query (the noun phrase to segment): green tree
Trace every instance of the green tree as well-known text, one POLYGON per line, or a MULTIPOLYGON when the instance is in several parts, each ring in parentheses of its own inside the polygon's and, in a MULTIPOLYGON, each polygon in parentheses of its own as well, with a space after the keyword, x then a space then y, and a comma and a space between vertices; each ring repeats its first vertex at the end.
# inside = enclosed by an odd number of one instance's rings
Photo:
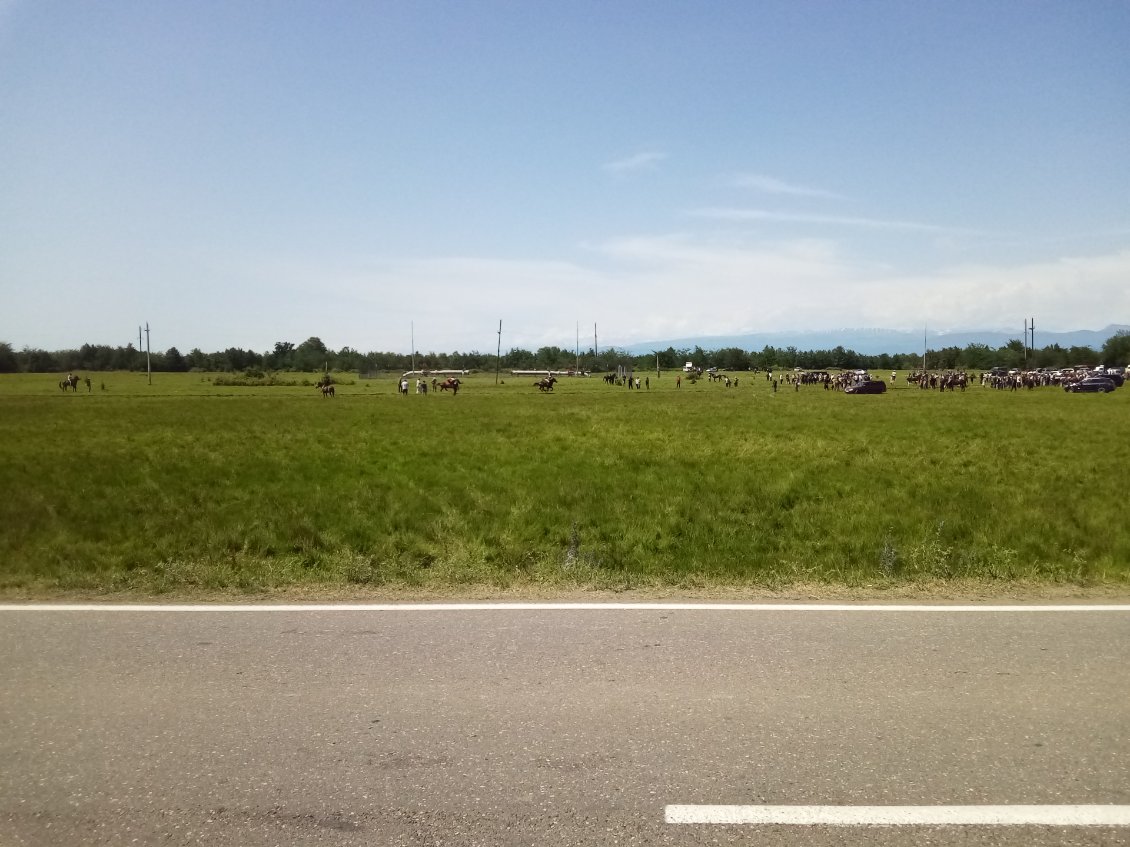
POLYGON ((536 367, 540 369, 557 369, 565 366, 566 361, 572 361, 574 357, 559 347, 555 346, 544 346, 538 349, 535 358, 536 367), (567 354, 569 358, 566 359, 567 354))
POLYGON ((1025 350, 1023 342, 1018 339, 1011 339, 1006 345, 998 349, 997 354, 997 365, 1012 368, 1019 368, 1024 363, 1025 357, 1025 350))
POLYGON ((307 371, 320 371, 327 367, 327 363, 331 356, 324 343, 317 337, 311 337, 294 348, 293 369, 307 371))
POLYGON ((188 365, 186 360, 175 346, 169 348, 164 355, 164 370, 172 372, 184 372, 188 370, 188 365))
POLYGON ((1101 353, 1102 362, 1109 367, 1125 367, 1130 366, 1130 332, 1121 330, 1104 343, 1101 353))
POLYGON ((275 343, 273 351, 267 354, 264 358, 264 365, 269 368, 275 370, 284 370, 293 368, 293 361, 295 346, 293 343, 280 341, 275 343))
POLYGON ((0 342, 0 372, 9 373, 17 372, 19 365, 15 352, 9 342, 0 342))
POLYGON ((1071 346, 1067 352, 1069 365, 1084 365, 1093 367, 1098 364, 1099 355, 1096 351, 1087 346, 1071 346))
POLYGON ((186 361, 189 368, 195 370, 205 371, 213 369, 210 357, 205 354, 198 348, 193 348, 187 356, 186 361))
POLYGON ((670 345, 666 350, 658 351, 659 362, 661 368, 670 369, 681 368, 686 360, 685 355, 685 351, 678 351, 670 345))
POLYGON ((749 356, 745 351, 735 347, 729 347, 717 351, 715 360, 717 365, 725 370, 738 371, 747 371, 750 367, 750 361, 749 356))
POLYGON ((996 355, 992 348, 985 344, 979 343, 969 343, 960 353, 957 358, 957 362, 960 367, 973 370, 988 370, 994 366, 996 355))
POLYGON ((932 363, 932 366, 939 369, 952 370, 957 368, 962 352, 961 348, 954 346, 949 346, 936 351, 932 351, 929 357, 932 363))
POLYGON ((21 362, 21 369, 26 372, 41 373, 57 372, 60 368, 59 362, 53 353, 41 349, 24 347, 18 357, 21 362))
POLYGON ((1030 363, 1034 361, 1036 367, 1045 368, 1061 368, 1068 364, 1067 351, 1058 344, 1052 344, 1040 350, 1029 352, 1029 359, 1030 363))
POLYGON ((137 370, 140 361, 139 352, 133 347, 132 342, 123 347, 118 347, 114 349, 110 364, 110 369, 115 370, 137 370))

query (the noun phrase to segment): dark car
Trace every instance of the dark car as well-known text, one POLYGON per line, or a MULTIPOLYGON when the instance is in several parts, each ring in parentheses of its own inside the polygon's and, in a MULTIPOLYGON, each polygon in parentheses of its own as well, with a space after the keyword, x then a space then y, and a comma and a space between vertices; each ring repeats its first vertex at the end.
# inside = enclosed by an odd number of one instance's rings
POLYGON ((1106 393, 1113 392, 1116 387, 1114 381, 1105 377, 1088 377, 1080 381, 1066 384, 1063 390, 1075 393, 1082 393, 1101 392, 1106 393))
POLYGON ((856 383, 845 388, 845 393, 850 394, 881 394, 885 392, 887 387, 885 382, 881 380, 870 380, 856 383))

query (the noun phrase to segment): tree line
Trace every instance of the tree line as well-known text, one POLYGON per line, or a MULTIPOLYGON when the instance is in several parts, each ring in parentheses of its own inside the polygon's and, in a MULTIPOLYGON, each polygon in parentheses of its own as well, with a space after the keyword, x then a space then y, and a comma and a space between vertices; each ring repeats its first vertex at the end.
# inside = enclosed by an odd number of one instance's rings
MULTIPOLYGON (((175 347, 148 355, 131 345, 118 346, 83 344, 80 348, 54 351, 26 347, 16 352, 8 342, 0 342, 0 372, 144 371, 149 367, 158 372, 328 371, 385 372, 403 373, 414 367, 421 369, 511 370, 518 369, 610 371, 622 366, 630 370, 681 369, 688 360, 698 367, 734 371, 769 368, 911 370, 923 367, 922 353, 867 355, 839 346, 829 350, 800 350, 792 346, 781 348, 766 345, 760 352, 731 347, 712 350, 669 347, 653 353, 635 354, 612 347, 599 351, 590 348, 582 353, 554 346, 541 347, 534 351, 514 347, 501 355, 479 352, 423 353, 361 352, 346 346, 335 352, 314 336, 301 343, 277 342, 272 350, 261 353, 234 347, 208 354, 195 347, 184 355, 175 347)), ((1050 345, 1041 349, 1026 349, 1018 338, 997 349, 980 343, 926 351, 925 362, 927 369, 984 371, 994 367, 1034 369, 1103 364, 1124 366, 1130 363, 1130 333, 1121 330, 1097 351, 1090 347, 1050 345)))

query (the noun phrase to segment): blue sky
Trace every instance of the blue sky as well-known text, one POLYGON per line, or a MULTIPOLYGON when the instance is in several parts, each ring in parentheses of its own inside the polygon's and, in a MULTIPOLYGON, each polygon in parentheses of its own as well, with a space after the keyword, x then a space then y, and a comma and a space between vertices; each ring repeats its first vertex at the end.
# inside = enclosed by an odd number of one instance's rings
POLYGON ((264 349, 317 334, 332 349, 410 350, 493 350, 500 319, 504 347, 574 346, 578 324, 583 347, 597 324, 601 345, 704 335, 846 327, 969 329, 1013 328, 1031 315, 1045 332, 1130 322, 1130 4, 1123 2, 573 2, 71 2, 0 0, 0 341, 48 349, 135 341, 138 323, 150 322, 155 349, 264 349))

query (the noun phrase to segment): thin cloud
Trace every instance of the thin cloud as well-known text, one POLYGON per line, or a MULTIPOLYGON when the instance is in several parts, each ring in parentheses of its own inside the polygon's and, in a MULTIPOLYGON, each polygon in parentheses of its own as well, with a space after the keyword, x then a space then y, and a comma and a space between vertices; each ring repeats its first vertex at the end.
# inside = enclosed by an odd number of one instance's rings
POLYGON ((868 218, 862 217, 777 212, 760 209, 714 208, 705 208, 690 211, 691 216, 697 217, 738 222, 758 221, 821 225, 880 230, 892 230, 918 232, 932 234, 973 234, 972 231, 913 221, 868 218))
POLYGON ((844 199, 843 195, 827 190, 793 184, 770 176, 757 174, 740 174, 735 179, 735 184, 739 187, 752 189, 769 194, 828 199, 844 199))
POLYGON ((621 159, 605 163, 601 166, 605 171, 616 175, 642 170, 654 169, 658 163, 666 159, 668 154, 656 151, 646 151, 621 159))
MULTIPOLYGON (((1096 328, 1130 312, 1130 249, 1023 263, 948 264, 913 272, 863 259, 831 239, 748 240, 748 233, 705 236, 693 232, 622 237, 586 245, 574 256, 517 259, 491 255, 417 258, 376 255, 280 255, 277 251, 204 254, 172 270, 162 292, 127 292, 118 297, 155 298, 149 315, 164 347, 219 349, 232 345, 266 351, 280 338, 296 342, 315 334, 335 348, 345 345, 361 350, 428 351, 495 351, 502 321, 501 344, 533 350, 549 344, 571 350, 579 328, 586 349, 599 322, 601 345, 787 329, 826 330, 847 327, 914 328, 928 320, 931 327, 978 328, 1005 325, 1032 314, 1044 330, 1096 328), (216 300, 189 296, 204 287, 231 300, 230 316, 217 316, 199 304, 216 300), (267 285, 284 295, 264 303, 260 293, 267 285), (327 297, 342 306, 330 317, 322 307, 327 297)), ((14 302, 9 326, 33 326, 49 304, 33 294, 14 302)), ((97 309, 96 297, 86 302, 82 321, 53 328, 66 338, 91 332, 88 315, 97 309)), ((113 343, 128 341, 117 336, 111 314, 102 337, 113 343)), ((31 338, 26 343, 63 349, 67 342, 31 338)))

